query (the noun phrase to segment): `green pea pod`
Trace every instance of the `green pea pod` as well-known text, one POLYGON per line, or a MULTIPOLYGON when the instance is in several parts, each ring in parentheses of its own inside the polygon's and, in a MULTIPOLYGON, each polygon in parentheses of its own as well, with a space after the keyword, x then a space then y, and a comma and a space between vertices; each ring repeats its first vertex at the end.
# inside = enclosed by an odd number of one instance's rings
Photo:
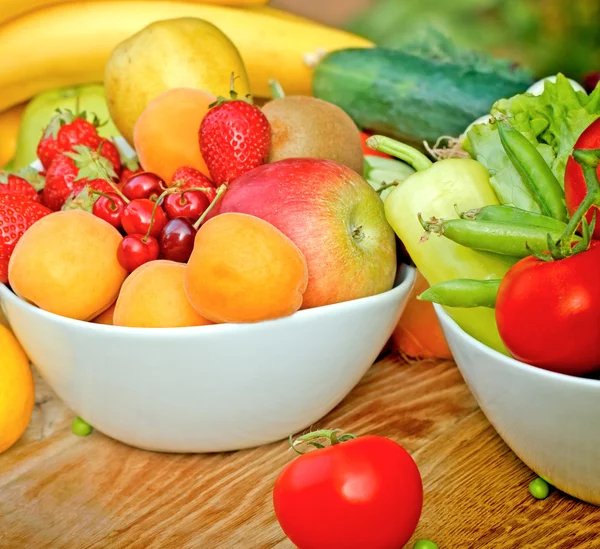
POLYGON ((560 231, 550 231, 544 228, 513 225, 464 219, 434 220, 427 222, 420 218, 422 225, 427 232, 441 235, 461 245, 475 250, 491 252, 498 254, 522 258, 537 253, 543 253, 549 251, 548 238, 549 233, 552 240, 557 241, 561 235, 560 231))
POLYGON ((507 223, 513 225, 520 225, 544 228, 556 232, 563 232, 566 228, 566 223, 554 218, 507 205, 492 205, 477 209, 473 209, 465 212, 459 213, 459 216, 464 219, 493 222, 498 223, 507 223))
POLYGON ((418 296, 418 300, 433 302, 444 306, 465 308, 482 307, 494 308, 495 306, 498 289, 501 281, 500 279, 488 280, 458 279, 440 283, 430 287, 418 296))
POLYGON ((518 172, 539 206, 543 214, 562 221, 567 220, 567 211, 562 187, 546 162, 534 145, 522 134, 503 121, 498 126, 499 135, 504 151, 518 172))

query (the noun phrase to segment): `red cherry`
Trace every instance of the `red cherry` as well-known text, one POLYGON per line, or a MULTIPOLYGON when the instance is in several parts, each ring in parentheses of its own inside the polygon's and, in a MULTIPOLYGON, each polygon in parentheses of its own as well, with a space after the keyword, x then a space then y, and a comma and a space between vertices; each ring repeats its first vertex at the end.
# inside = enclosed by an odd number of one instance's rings
POLYGON ((164 228, 161 235, 160 242, 160 246, 162 255, 165 259, 177 262, 183 263, 187 262, 193 250, 195 237, 197 232, 193 225, 187 217, 178 217, 170 220, 164 228))
POLYGON ((180 217, 186 217, 195 222, 209 206, 210 202, 206 194, 200 191, 188 191, 186 192, 167 195, 163 204, 164 209, 168 217, 172 219, 180 217))
POLYGON ((158 198, 166 187, 164 181, 156 174, 149 172, 141 172, 133 175, 125 182, 122 188, 123 194, 130 200, 149 198, 158 198))
POLYGON ((108 193, 99 197, 94 204, 92 210, 93 214, 107 222, 117 229, 121 228, 121 215, 126 205, 122 198, 114 193, 108 193))
POLYGON ((154 219, 152 222, 153 211, 155 207, 156 203, 149 199, 135 199, 126 205, 121 216, 121 222, 124 230, 129 234, 147 234, 151 224, 150 236, 157 238, 168 221, 164 211, 161 206, 156 206, 154 213, 154 219))
POLYGON ((157 240, 151 236, 147 237, 141 234, 131 234, 123 238, 118 247, 117 252, 117 258, 121 266, 129 272, 133 272, 137 268, 146 263, 157 259, 160 252, 160 247, 157 240))

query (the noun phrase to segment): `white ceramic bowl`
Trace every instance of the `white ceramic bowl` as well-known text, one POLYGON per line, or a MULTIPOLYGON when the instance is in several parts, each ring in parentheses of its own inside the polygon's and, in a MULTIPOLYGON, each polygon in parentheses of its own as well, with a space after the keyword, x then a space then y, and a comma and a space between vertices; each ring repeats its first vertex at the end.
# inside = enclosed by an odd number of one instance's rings
POLYGON ((328 413, 351 391, 373 363, 389 338, 401 314, 415 279, 413 268, 401 267, 395 288, 380 295, 303 311, 282 319, 254 324, 228 324, 189 328, 159 329, 124 328, 75 321, 46 312, 22 300, 0 283, 0 300, 13 330, 42 376, 71 409, 106 435, 136 447, 158 451, 181 452, 203 452, 226 451, 261 445, 285 438, 310 426, 328 413))
POLYGON ((485 415, 505 442, 524 463, 536 473, 549 479, 556 487, 570 495, 589 503, 600 505, 600 380, 580 378, 551 372, 514 360, 484 345, 464 332, 439 305, 434 306, 459 369, 485 415))

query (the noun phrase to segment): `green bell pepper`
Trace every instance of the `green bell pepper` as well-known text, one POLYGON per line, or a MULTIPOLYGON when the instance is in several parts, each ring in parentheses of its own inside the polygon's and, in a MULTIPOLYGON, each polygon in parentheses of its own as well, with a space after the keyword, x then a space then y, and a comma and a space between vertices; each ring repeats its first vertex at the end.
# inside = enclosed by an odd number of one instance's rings
MULTIPOLYGON (((367 143, 371 148, 387 153, 406 162, 415 169, 416 173, 407 177, 388 195, 384 203, 387 220, 403 243, 416 266, 430 285, 456 279, 494 280, 501 279, 513 263, 510 258, 503 258, 494 254, 477 251, 458 244, 449 239, 435 235, 426 235, 417 216, 451 219, 458 218, 457 210, 464 211, 500 204, 489 182, 489 173, 483 165, 472 159, 460 158, 445 159, 433 163, 424 155, 415 149, 392 139, 380 136, 372 136, 367 143)), ((505 354, 509 354, 501 340, 496 325, 494 309, 482 307, 468 308, 445 307, 448 313, 464 331, 488 346, 505 354)))

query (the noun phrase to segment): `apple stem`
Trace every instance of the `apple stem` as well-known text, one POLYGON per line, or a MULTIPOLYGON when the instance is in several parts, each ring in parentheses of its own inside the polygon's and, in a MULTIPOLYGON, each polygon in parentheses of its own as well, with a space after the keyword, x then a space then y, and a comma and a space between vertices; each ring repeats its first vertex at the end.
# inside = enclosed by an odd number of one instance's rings
POLYGON ((203 213, 193 226, 197 230, 199 229, 204 220, 208 214, 228 188, 227 184, 222 184, 218 189, 215 197, 208 207, 203 213))

